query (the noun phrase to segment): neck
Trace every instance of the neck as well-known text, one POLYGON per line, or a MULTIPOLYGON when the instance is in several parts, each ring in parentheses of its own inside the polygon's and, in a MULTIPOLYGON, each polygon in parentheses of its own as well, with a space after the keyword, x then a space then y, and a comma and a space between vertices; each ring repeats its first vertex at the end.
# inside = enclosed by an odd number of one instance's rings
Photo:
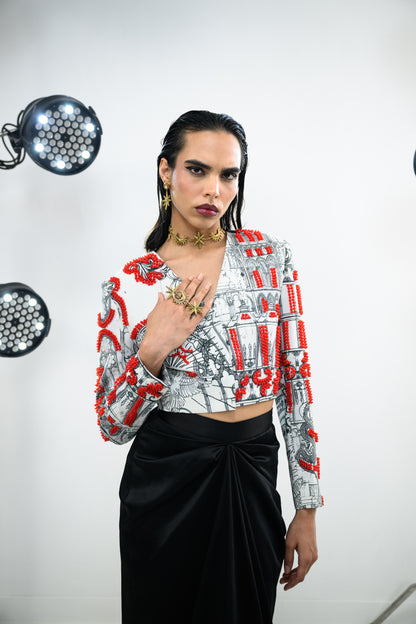
POLYGON ((225 233, 219 225, 215 231, 207 231, 204 233, 198 230, 192 235, 184 235, 181 233, 175 231, 171 224, 166 242, 171 242, 175 245, 182 247, 186 245, 191 245, 200 249, 208 243, 219 245, 224 238, 225 233))

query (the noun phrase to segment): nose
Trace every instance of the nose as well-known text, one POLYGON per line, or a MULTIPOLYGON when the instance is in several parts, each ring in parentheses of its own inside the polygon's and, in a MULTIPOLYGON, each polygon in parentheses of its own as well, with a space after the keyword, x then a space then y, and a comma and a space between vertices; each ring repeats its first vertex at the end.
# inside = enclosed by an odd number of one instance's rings
POLYGON ((218 176, 213 175, 208 178, 206 187, 205 194, 206 195, 214 197, 218 197, 219 193, 219 180, 218 176))

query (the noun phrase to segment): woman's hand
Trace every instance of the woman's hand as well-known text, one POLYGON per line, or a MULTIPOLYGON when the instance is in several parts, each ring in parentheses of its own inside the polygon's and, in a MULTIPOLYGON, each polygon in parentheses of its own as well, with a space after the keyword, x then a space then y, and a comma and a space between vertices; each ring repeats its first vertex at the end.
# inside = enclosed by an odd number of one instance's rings
POLYGON ((284 572, 279 582, 284 585, 284 591, 290 589, 299 583, 303 581, 310 568, 316 561, 318 557, 316 539, 315 514, 317 509, 302 509, 297 511, 294 518, 289 526, 286 537, 286 550, 284 564, 284 572), (298 566, 293 569, 295 549, 298 556, 298 566))
POLYGON ((182 344, 195 329, 199 322, 204 318, 211 308, 213 299, 205 300, 211 289, 211 283, 203 281, 205 277, 201 274, 196 277, 190 277, 179 284, 176 292, 184 292, 191 303, 196 305, 203 301, 205 305, 200 308, 200 312, 191 315, 191 311, 185 304, 175 304, 172 298, 165 297, 163 293, 159 293, 156 305, 147 317, 146 331, 139 350, 139 356, 143 364, 153 375, 157 376, 167 355, 182 344))

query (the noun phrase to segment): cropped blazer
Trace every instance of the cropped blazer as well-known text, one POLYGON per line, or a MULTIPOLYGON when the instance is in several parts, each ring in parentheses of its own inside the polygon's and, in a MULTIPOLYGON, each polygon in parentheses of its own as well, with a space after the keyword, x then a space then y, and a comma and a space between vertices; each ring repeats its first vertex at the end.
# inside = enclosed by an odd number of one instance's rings
POLYGON ((156 304, 158 292, 179 284, 181 280, 154 251, 126 263, 123 269, 102 283, 102 308, 98 318, 99 331, 97 345, 99 364, 97 369, 96 406, 98 422, 103 438, 118 444, 126 443, 136 435, 149 414, 156 406, 165 411, 208 413, 234 410, 241 405, 248 405, 274 399, 287 453, 295 509, 319 507, 323 504, 318 481, 320 474, 320 461, 316 454, 317 435, 314 429, 311 415, 312 393, 301 293, 290 244, 254 230, 227 232, 225 253, 212 307, 185 341, 166 357, 158 378, 149 372, 139 358, 138 351, 146 329, 147 315, 156 304))

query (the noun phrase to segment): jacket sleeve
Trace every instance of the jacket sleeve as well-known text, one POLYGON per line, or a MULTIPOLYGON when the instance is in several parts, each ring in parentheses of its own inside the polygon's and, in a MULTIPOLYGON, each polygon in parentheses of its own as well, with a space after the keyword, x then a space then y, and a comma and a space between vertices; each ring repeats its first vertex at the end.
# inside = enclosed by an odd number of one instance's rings
POLYGON ((102 283, 102 310, 98 317, 99 333, 97 343, 97 350, 99 354, 99 365, 97 369, 96 400, 96 411, 98 415, 98 423, 103 439, 118 444, 126 443, 133 438, 150 413, 156 406, 158 399, 169 390, 161 379, 157 378, 148 371, 138 356, 138 349, 145 330, 145 321, 137 323, 137 319, 132 319, 136 324, 132 327, 129 323, 129 316, 124 292, 120 288, 120 277, 113 277, 102 283))
POLYGON ((297 272, 294 268, 292 248, 287 241, 283 241, 284 264, 283 279, 279 306, 280 316, 280 360, 281 382, 276 401, 277 411, 286 445, 294 504, 296 509, 321 507, 323 504, 318 481, 320 477, 320 460, 316 453, 316 444, 318 436, 314 429, 311 412, 311 405, 313 401, 310 383, 310 367, 307 348, 301 293, 297 272))

